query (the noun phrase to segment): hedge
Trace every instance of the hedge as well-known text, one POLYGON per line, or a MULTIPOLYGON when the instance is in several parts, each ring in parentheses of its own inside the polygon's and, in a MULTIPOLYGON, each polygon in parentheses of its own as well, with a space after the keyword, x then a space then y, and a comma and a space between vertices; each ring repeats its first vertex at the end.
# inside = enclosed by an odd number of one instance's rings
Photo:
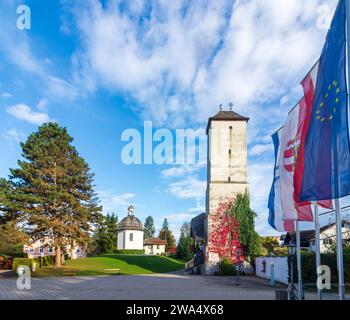
POLYGON ((143 255, 145 254, 145 250, 118 250, 117 249, 116 254, 123 255, 143 255))
MULTIPOLYGON (((303 283, 306 285, 315 284, 317 280, 316 271, 316 257, 315 253, 302 253, 302 273, 303 283)), ((337 258, 336 253, 327 253, 325 254, 321 254, 321 265, 325 265, 330 267, 331 271, 331 282, 334 284, 338 284, 337 258)), ((344 249, 344 266, 345 282, 350 283, 350 249, 344 249)), ((297 260, 295 255, 293 268, 294 272, 294 282, 296 283, 298 280, 297 265, 297 260)), ((291 257, 289 257, 289 264, 291 261, 291 257)))
MULTIPOLYGON (((29 266, 32 271, 33 263, 36 262, 36 268, 39 268, 40 266, 40 258, 32 258, 34 259, 26 258, 14 258, 12 266, 13 271, 15 271, 16 273, 17 268, 22 265, 29 266)), ((51 256, 46 256, 41 258, 41 265, 42 267, 52 265, 54 262, 54 258, 51 256)))

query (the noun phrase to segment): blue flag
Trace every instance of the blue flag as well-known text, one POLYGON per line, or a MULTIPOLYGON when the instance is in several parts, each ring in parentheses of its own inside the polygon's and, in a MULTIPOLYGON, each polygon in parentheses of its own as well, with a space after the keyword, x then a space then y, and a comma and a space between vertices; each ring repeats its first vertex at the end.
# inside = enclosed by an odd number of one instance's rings
POLYGON ((305 146, 305 160, 302 186, 300 196, 300 201, 315 201, 341 198, 350 194, 350 148, 348 128, 348 107, 346 77, 346 4, 344 0, 340 0, 333 19, 320 60, 311 119, 305 146))

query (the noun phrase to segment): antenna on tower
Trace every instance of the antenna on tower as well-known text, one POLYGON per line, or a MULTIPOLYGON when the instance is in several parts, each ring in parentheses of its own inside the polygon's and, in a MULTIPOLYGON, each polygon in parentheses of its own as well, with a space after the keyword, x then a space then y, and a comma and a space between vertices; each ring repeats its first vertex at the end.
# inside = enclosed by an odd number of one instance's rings
POLYGON ((231 101, 229 104, 230 110, 231 112, 232 110, 234 105, 231 101))
POLYGON ((223 104, 220 104, 219 107, 220 111, 222 111, 222 108, 223 104))

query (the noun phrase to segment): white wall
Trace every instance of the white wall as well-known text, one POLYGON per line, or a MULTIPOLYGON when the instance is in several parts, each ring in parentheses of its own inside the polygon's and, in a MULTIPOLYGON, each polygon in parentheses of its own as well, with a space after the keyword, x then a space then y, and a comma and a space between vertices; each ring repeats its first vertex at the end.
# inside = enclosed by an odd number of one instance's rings
POLYGON ((289 271, 288 262, 288 258, 286 257, 260 257, 262 258, 257 258, 255 259, 256 265, 256 276, 266 279, 270 279, 271 271, 271 265, 273 262, 274 266, 275 281, 279 282, 283 284, 288 284, 288 275, 289 271), (266 263, 266 273, 262 272, 264 267, 263 266, 263 261, 267 262, 266 263))
POLYGON ((120 231, 119 233, 118 231, 118 235, 117 248, 119 250, 124 250, 124 235, 125 231, 120 231))
POLYGON ((150 245, 144 245, 145 254, 148 255, 161 255, 165 253, 165 245, 159 245, 159 249, 157 249, 157 245, 152 245, 153 249, 153 252, 150 248, 149 249, 150 245))
POLYGON ((119 232, 118 235, 118 250, 142 250, 144 249, 143 242, 144 241, 143 237, 144 233, 143 231, 133 230, 124 230, 126 231, 119 232), (130 241, 130 234, 133 234, 133 241, 130 241))

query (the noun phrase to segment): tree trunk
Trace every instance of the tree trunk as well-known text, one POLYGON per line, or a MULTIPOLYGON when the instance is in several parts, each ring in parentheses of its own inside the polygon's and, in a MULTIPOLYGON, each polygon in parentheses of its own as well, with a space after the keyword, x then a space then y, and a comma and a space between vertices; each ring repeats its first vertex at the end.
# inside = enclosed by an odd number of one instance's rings
POLYGON ((57 246, 55 249, 55 269, 60 268, 61 266, 61 250, 60 246, 57 246))

